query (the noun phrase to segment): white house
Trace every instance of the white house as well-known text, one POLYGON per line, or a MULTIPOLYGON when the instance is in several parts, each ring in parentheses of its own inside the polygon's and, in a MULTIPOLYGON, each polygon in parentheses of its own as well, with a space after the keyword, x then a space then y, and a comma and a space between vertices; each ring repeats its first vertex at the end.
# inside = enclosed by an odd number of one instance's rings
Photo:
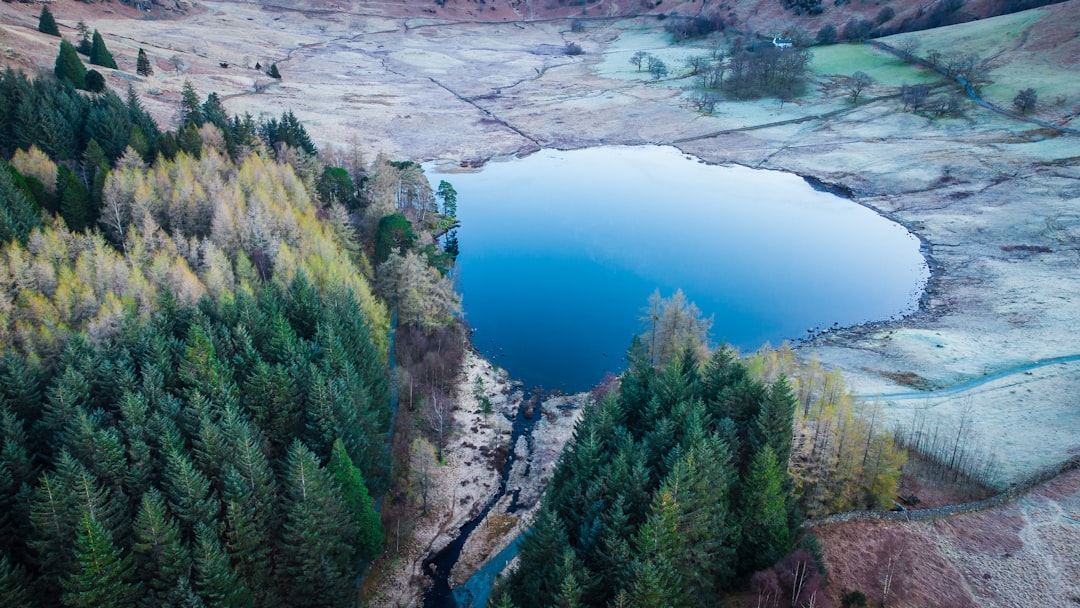
POLYGON ((793 42, 789 39, 785 39, 774 37, 771 43, 776 47, 780 49, 788 49, 793 47, 793 42))

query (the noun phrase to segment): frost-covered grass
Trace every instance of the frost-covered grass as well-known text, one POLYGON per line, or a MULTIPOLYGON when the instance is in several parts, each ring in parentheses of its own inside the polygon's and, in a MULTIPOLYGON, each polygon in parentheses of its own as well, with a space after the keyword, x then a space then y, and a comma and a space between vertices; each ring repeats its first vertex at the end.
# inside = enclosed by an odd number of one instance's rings
POLYGON ((691 56, 704 54, 708 52, 703 46, 696 44, 675 44, 667 33, 660 29, 626 31, 604 51, 604 60, 595 67, 598 75, 607 78, 625 80, 653 80, 644 63, 640 71, 630 62, 630 58, 638 51, 643 51, 660 59, 667 65, 669 72, 667 80, 677 79, 686 72, 685 61, 691 56))
POLYGON ((893 55, 867 45, 845 43, 812 48, 813 59, 810 65, 812 71, 823 76, 832 75, 848 76, 858 71, 862 71, 872 77, 876 83, 893 86, 937 81, 941 77, 934 72, 905 63, 893 55))

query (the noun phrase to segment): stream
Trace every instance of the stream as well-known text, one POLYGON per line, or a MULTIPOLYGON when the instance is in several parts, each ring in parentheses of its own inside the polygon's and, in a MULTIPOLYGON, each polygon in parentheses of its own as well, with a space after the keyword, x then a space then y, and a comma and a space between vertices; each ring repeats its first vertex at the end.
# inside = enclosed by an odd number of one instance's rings
MULTIPOLYGON (((456 608, 460 606, 485 606, 495 577, 515 554, 520 539, 516 540, 492 559, 485 563, 481 571, 474 575, 462 589, 451 589, 449 582, 450 573, 457 562, 469 537, 483 521, 494 507, 507 493, 508 480, 516 459, 516 446, 520 438, 525 437, 528 447, 528 453, 532 454, 532 431, 542 415, 540 400, 529 410, 526 405, 534 398, 526 390, 513 420, 508 456, 503 466, 499 486, 495 494, 476 517, 467 522, 460 530, 459 534, 448 546, 424 560, 423 569, 433 578, 433 586, 423 597, 423 608, 456 608), (481 573, 486 573, 489 582, 486 586, 475 582, 481 573)), ((517 495, 507 512, 513 513, 517 507, 517 495)))

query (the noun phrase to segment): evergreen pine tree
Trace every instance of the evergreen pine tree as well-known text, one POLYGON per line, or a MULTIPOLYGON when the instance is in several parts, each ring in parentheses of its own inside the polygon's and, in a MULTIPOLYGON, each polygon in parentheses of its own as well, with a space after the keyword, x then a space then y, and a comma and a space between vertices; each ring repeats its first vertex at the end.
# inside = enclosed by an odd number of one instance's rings
MULTIPOLYGON (((113 165, 124 153, 129 143, 132 126, 130 117, 123 101, 114 93, 110 91, 96 99, 87 116, 85 125, 86 135, 97 141, 105 155, 106 170, 113 165)), ((88 171, 87 176, 87 183, 92 185, 93 181, 88 171)))
POLYGON ((29 236, 31 231, 42 224, 41 210, 36 202, 26 189, 20 186, 15 177, 16 173, 7 163, 0 161, 0 199, 7 203, 0 208, 0 242, 15 241, 24 242, 29 236))
POLYGON ((277 79, 281 79, 281 75, 279 71, 276 63, 273 63, 268 71, 268 75, 273 78, 277 79))
POLYGON ((189 122, 179 131, 177 142, 179 150, 197 159, 201 157, 202 147, 203 143, 197 127, 194 122, 189 122))
POLYGON ((677 565, 680 554, 685 547, 680 533, 680 489, 666 486, 659 490, 653 500, 650 515, 635 537, 633 545, 637 556, 633 583, 630 588, 630 595, 635 606, 652 607, 677 607, 693 605, 680 570, 677 565))
POLYGON ((76 534, 76 526, 79 520, 79 509, 78 498, 62 475, 46 473, 41 475, 35 487, 30 508, 30 519, 33 529, 28 543, 38 570, 41 574, 39 580, 44 604, 55 603, 58 599, 60 588, 60 579, 68 572, 73 558, 71 550, 76 534))
POLYGON ((662 487, 678 493, 677 509, 679 520, 679 534, 683 547, 673 560, 682 577, 690 598, 714 597, 725 588, 734 575, 735 555, 738 542, 738 527, 729 504, 729 490, 734 480, 734 472, 730 465, 731 455, 726 445, 716 437, 707 437, 693 447, 676 463, 662 487))
POLYGON ((20 356, 10 351, 0 356, 0 397, 18 418, 30 424, 41 414, 43 392, 41 363, 31 358, 20 356))
POLYGON ((201 127, 204 121, 201 104, 199 100, 198 95, 194 87, 189 80, 186 79, 182 87, 180 104, 179 109, 179 122, 182 127, 192 122, 197 127, 201 127))
POLYGON ((443 214, 450 218, 456 218, 457 204, 457 192, 450 183, 444 180, 440 180, 436 193, 439 198, 443 200, 443 214))
POLYGON ((445 252, 454 260, 459 256, 460 250, 459 241, 457 235, 457 230, 452 230, 447 234, 446 243, 444 247, 445 252))
POLYGON ((221 422, 223 431, 233 449, 229 459, 223 468, 225 516, 225 535, 236 571, 259 605, 273 605, 274 588, 270 582, 272 539, 278 527, 277 500, 277 485, 262 446, 265 442, 254 427, 233 407, 227 407, 221 422))
POLYGON ((27 504, 35 474, 35 467, 31 459, 28 438, 23 427, 23 423, 7 405, 0 402, 0 554, 19 556, 25 555, 27 504))
POLYGON ((374 502, 365 485, 361 471, 355 467, 340 438, 334 442, 327 470, 342 491, 343 497, 357 529, 355 544, 361 557, 365 559, 372 559, 382 552, 383 532, 379 515, 374 508, 374 502))
POLYGON ((277 598, 272 579, 272 563, 274 503, 261 507, 258 502, 257 490, 253 490, 248 483, 233 465, 227 464, 224 469, 225 497, 224 533, 239 580, 250 590, 257 605, 275 605, 277 598))
POLYGON ((259 361, 244 382, 240 398, 257 425, 268 437, 272 454, 277 457, 283 457, 288 447, 302 427, 300 407, 302 403, 298 389, 285 368, 279 364, 269 364, 263 361, 259 361))
POLYGON ((781 559, 790 549, 791 539, 787 509, 787 495, 785 491, 786 463, 780 465, 770 445, 764 445, 757 452, 741 485, 740 502, 741 541, 738 552, 740 569, 745 573, 754 572, 771 566, 781 559))
POLYGON ((218 500, 211 494, 211 484, 205 475, 194 466, 189 458, 178 450, 174 448, 166 455, 163 482, 170 510, 179 520, 186 537, 193 538, 195 529, 201 523, 213 526, 217 521, 219 507, 218 500))
POLYGON ((53 454, 57 446, 67 445, 69 438, 66 434, 78 411, 91 407, 91 384, 74 366, 65 366, 59 377, 54 379, 53 384, 48 390, 36 433, 46 444, 38 446, 41 454, 53 454))
POLYGON ((582 569, 572 549, 567 548, 564 552, 561 564, 562 580, 559 590, 554 599, 554 605, 558 608, 580 608, 584 606, 582 584, 579 578, 582 569))
POLYGON ((92 139, 88 142, 84 156, 84 170, 88 182, 92 207, 100 210, 103 205, 103 196, 105 180, 109 171, 109 160, 96 139, 92 139))
POLYGON ((56 22, 51 12, 49 11, 47 6, 43 6, 39 17, 38 30, 39 32, 59 37, 61 36, 56 22))
POLYGON ((0 605, 10 608, 33 608, 39 605, 34 599, 31 590, 31 581, 25 569, 19 564, 10 560, 7 554, 0 552, 0 605))
POLYGON ((58 167, 57 180, 57 191, 60 201, 60 213, 69 229, 73 231, 82 231, 96 223, 96 210, 92 208, 92 202, 89 191, 83 182, 69 169, 64 164, 58 167))
POLYGON ((219 95, 215 92, 210 92, 202 105, 202 113, 205 121, 218 127, 224 131, 228 129, 229 125, 229 117, 222 103, 219 95))
POLYGON ((93 34, 89 59, 91 64, 97 65, 113 69, 117 69, 117 64, 106 46, 103 38, 96 29, 93 34))
POLYGON ((130 538, 131 523, 127 513, 125 497, 118 492, 112 492, 85 466, 65 451, 61 452, 57 465, 57 474, 61 478, 63 487, 67 488, 73 495, 81 512, 89 514, 110 536, 117 543, 125 546, 130 538))
POLYGON ((120 416, 119 427, 127 447, 128 463, 124 481, 125 492, 128 496, 135 497, 143 496, 150 488, 152 478, 157 475, 155 457, 150 446, 151 442, 149 435, 149 410, 146 397, 141 393, 128 392, 121 397, 119 406, 120 416))
POLYGON ((116 496, 122 493, 128 464, 124 446, 119 430, 112 426, 102 426, 98 418, 90 415, 79 407, 69 425, 69 429, 65 434, 69 439, 66 447, 70 450, 72 456, 86 467, 100 483, 116 496))
POLYGON ((253 606, 251 594, 230 568, 229 559, 215 532, 205 524, 199 524, 196 530, 196 537, 193 549, 194 565, 194 573, 193 581, 195 590, 208 608, 243 608, 253 606))
POLYGON ((179 583, 190 575, 190 554, 182 542, 179 527, 175 519, 168 513, 162 494, 152 487, 143 497, 135 514, 133 551, 138 578, 146 592, 146 601, 148 606, 164 605, 179 583))
POLYGON ((285 490, 283 506, 284 522, 279 552, 280 558, 280 569, 277 576, 281 595, 289 605, 301 608, 312 608, 343 603, 352 591, 352 564, 351 560, 354 550, 345 540, 354 536, 346 506, 340 492, 327 473, 319 466, 316 456, 300 442, 296 440, 290 448, 285 464, 285 490))
POLYGON ((535 520, 521 543, 519 554, 520 563, 531 565, 526 569, 519 568, 511 577, 510 586, 513 602, 521 608, 545 608, 553 605, 555 596, 560 592, 564 580, 559 569, 568 540, 565 526, 551 508, 545 506, 537 515, 535 520))
POLYGON ((86 69, 79 58, 75 49, 67 40, 61 40, 60 49, 56 59, 54 73, 58 79, 69 81, 73 86, 80 89, 85 87, 86 69))
POLYGON ((768 444, 773 450, 777 460, 781 465, 786 466, 790 457, 792 445, 793 426, 796 403, 795 398, 785 376, 781 375, 769 388, 767 395, 762 405, 757 422, 757 429, 760 436, 759 444, 768 444))
MULTIPOLYGON (((183 577, 176 586, 170 593, 167 599, 161 606, 164 608, 209 608, 206 604, 196 593, 189 578, 183 577)), ((157 605, 147 605, 149 607, 157 608, 157 605)))
POLYGON ((88 512, 83 515, 78 527, 78 534, 75 544, 75 568, 63 581, 62 602, 72 608, 128 608, 134 603, 141 588, 134 582, 131 559, 118 548, 108 530, 88 512))
POLYGON ((153 75, 154 71, 146 53, 143 48, 139 48, 137 58, 136 73, 141 76, 147 77, 153 75))

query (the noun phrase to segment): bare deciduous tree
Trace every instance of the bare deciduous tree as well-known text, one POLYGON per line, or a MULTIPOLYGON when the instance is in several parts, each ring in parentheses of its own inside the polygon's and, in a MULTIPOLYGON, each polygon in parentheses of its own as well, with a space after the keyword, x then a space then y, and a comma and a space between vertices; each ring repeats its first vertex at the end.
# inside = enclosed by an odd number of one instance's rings
POLYGON ((873 83, 873 79, 867 74, 861 71, 857 71, 846 79, 844 84, 852 103, 857 103, 859 97, 867 87, 873 83))
POLYGON ((452 431, 453 422, 452 417, 453 401, 439 390, 432 390, 430 397, 425 405, 424 414, 430 429, 435 434, 437 453, 440 460, 442 459, 442 452, 445 447, 447 435, 452 431))
POLYGON ((928 84, 910 85, 905 84, 901 88, 901 99, 903 102, 905 111, 909 108, 914 112, 918 112, 920 108, 924 105, 929 95, 930 89, 928 84))
POLYGON ((903 587, 903 580, 906 573, 903 560, 905 551, 902 543, 894 534, 887 538, 878 551, 878 574, 881 587, 881 599, 880 604, 883 608, 887 606, 890 598, 898 596, 903 587))
POLYGON ((916 38, 908 37, 899 42, 896 47, 905 57, 909 61, 916 58, 915 53, 918 49, 920 45, 920 41, 916 38))

